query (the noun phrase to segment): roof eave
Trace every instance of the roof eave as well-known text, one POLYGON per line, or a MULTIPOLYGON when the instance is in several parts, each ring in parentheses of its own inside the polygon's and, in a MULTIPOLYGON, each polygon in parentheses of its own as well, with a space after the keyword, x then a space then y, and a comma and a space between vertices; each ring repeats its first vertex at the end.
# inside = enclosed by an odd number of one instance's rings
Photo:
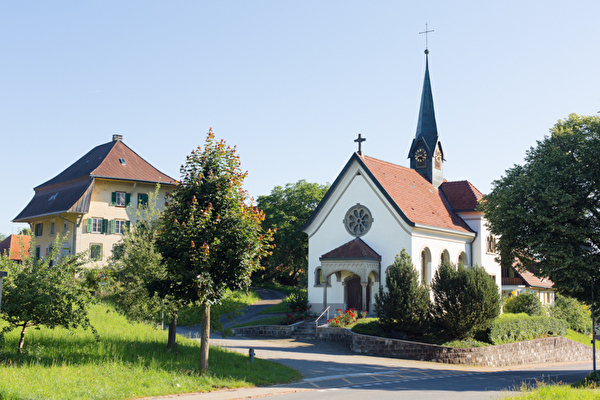
POLYGON ((95 175, 90 175, 91 178, 122 181, 142 183, 157 184, 163 185, 174 186, 176 185, 176 182, 174 183, 160 181, 148 180, 134 179, 118 177, 107 176, 95 175))

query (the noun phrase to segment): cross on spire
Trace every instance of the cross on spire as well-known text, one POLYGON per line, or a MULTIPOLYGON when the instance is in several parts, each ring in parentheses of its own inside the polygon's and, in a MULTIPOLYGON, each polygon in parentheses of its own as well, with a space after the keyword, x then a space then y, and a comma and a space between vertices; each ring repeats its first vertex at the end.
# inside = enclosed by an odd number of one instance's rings
POLYGON ((361 134, 359 132, 358 137, 358 138, 353 141, 358 143, 358 151, 359 155, 362 155, 362 142, 366 141, 366 138, 363 138, 361 134))
POLYGON ((426 36, 426 49, 425 51, 427 55, 428 53, 428 33, 433 32, 435 31, 433 30, 428 30, 428 25, 426 22, 426 27, 425 31, 421 32, 418 33, 421 34, 425 34, 426 36))

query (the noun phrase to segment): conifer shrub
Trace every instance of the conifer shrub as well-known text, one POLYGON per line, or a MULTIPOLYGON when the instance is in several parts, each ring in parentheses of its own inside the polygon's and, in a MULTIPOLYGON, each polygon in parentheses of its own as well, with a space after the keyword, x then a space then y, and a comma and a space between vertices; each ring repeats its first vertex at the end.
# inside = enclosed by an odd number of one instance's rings
POLYGON ((550 336, 566 336, 568 325, 566 321, 555 318, 544 316, 530 316, 525 313, 515 314, 505 314, 496 319, 491 325, 489 338, 491 343, 496 345, 501 344, 534 339, 550 336))
POLYGON ((430 318, 430 307, 431 303, 428 288, 419 282, 418 274, 412 263, 411 258, 403 248, 401 253, 397 255, 393 264, 387 271, 386 282, 387 292, 381 288, 375 297, 375 311, 383 329, 388 332, 401 332, 410 336, 422 335, 428 325, 430 318))
POLYGON ((466 267, 461 264, 456 266, 445 260, 435 273, 432 283, 432 288, 434 300, 432 308, 432 313, 436 322, 449 338, 462 339, 473 336, 475 332, 488 330, 493 321, 500 313, 500 307, 501 301, 498 288, 493 279, 488 274, 484 268, 478 266, 466 267))
POLYGON ((530 316, 539 316, 544 314, 544 310, 542 304, 537 295, 533 293, 523 293, 513 296, 507 299, 504 305, 504 311, 507 313, 519 314, 520 313, 525 313, 530 316))
POLYGON ((591 313, 589 307, 586 305, 573 298, 557 294, 556 296, 554 305, 548 309, 550 317, 552 317, 568 321, 570 329, 586 335, 590 334, 592 330, 591 317, 591 313))

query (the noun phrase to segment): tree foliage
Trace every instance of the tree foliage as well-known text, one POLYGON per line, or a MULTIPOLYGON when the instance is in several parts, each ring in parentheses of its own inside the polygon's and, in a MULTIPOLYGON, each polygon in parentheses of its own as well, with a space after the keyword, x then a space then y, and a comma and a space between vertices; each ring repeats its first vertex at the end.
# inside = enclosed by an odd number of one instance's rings
POLYGON ((77 281, 76 276, 85 262, 85 252, 74 256, 60 254, 63 242, 68 239, 57 234, 56 238, 49 255, 44 258, 37 259, 34 254, 35 250, 34 237, 30 248, 31 254, 23 259, 21 264, 12 262, 7 255, 0 256, 0 270, 6 270, 8 275, 3 279, 1 316, 9 324, 1 331, 1 336, 14 329, 21 328, 21 337, 17 349, 21 353, 27 328, 43 326, 50 328, 62 327, 66 329, 74 329, 78 327, 89 328, 97 335, 88 317, 88 306, 92 298, 86 289, 77 281))
POLYGON ((501 302, 498 287, 483 267, 478 266, 466 267, 461 264, 456 266, 445 260, 436 272, 431 285, 434 299, 432 309, 434 317, 440 326, 451 336, 462 339, 471 335, 476 331, 488 329, 495 318, 499 315, 501 302))
POLYGON ((201 341, 200 371, 206 372, 208 365, 208 349, 210 318, 210 306, 221 301, 229 289, 245 288, 249 286, 252 272, 259 268, 260 260, 268 254, 273 234, 260 228, 265 215, 248 202, 249 196, 242 186, 246 173, 241 172, 239 159, 234 148, 227 146, 224 141, 216 141, 211 128, 207 135, 204 149, 199 147, 190 154, 181 168, 181 178, 170 197, 162 218, 161 229, 156 240, 168 273, 165 282, 169 294, 188 303, 199 301, 203 309, 201 341))
POLYGON ((541 302, 537 295, 533 293, 523 293, 513 296, 507 299, 504 305, 504 311, 508 313, 518 314, 520 313, 524 313, 530 316, 539 316, 544 314, 544 310, 541 302))
POLYGON ((276 282, 281 284, 294 286, 305 280, 308 266, 308 237, 300 229, 307 221, 329 188, 329 184, 321 185, 300 180, 294 184, 288 183, 285 187, 276 186, 269 195, 257 197, 257 207, 265 213, 264 227, 275 230, 273 255, 262 260, 262 269, 256 272, 255 276, 262 282, 276 282))
POLYGON ((419 282, 418 273, 413 265, 411 258, 403 248, 401 253, 397 255, 392 266, 388 269, 386 277, 386 292, 381 286, 379 292, 375 296, 375 310, 383 328, 389 332, 401 332, 413 336, 423 333, 428 323, 431 303, 428 287, 419 282))
MULTIPOLYGON (((150 288, 152 283, 166 278, 166 269, 162 262, 162 257, 156 246, 156 238, 159 226, 160 213, 157 204, 160 185, 156 186, 155 192, 149 194, 148 203, 145 207, 135 208, 131 207, 128 211, 132 214, 135 224, 125 231, 121 240, 114 248, 111 263, 115 271, 115 278, 119 285, 114 297, 116 303, 131 319, 138 320, 155 321, 163 308, 164 298, 150 288)), ((167 315, 172 319, 176 313, 177 307, 169 307, 169 299, 167 299, 167 315)))
MULTIPOLYGON (((550 134, 527 151, 524 165, 516 165, 506 171, 506 175, 493 183, 493 189, 482 205, 492 233, 500 238, 497 244, 503 263, 510 263, 518 259, 518 268, 526 268, 534 261, 538 261, 536 275, 549 277, 561 292, 573 296, 590 304, 591 296, 591 277, 598 277, 600 262, 600 153, 600 117, 571 114, 567 120, 561 120, 550 130, 550 134)), ((596 291, 596 300, 600 297, 596 291)))
POLYGON ((564 320, 568 322, 571 329, 582 333, 588 335, 592 332, 591 313, 589 307, 570 297, 557 294, 553 305, 549 309, 549 315, 552 317, 564 320))

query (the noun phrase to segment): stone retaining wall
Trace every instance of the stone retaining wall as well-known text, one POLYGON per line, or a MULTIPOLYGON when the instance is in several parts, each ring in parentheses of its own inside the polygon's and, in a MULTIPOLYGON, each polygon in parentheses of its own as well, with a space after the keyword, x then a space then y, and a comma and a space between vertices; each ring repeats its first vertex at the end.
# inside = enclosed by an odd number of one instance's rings
MULTIPOLYGON (((552 337, 500 345, 472 348, 455 348, 408 341, 357 334, 345 328, 318 327, 317 338, 323 340, 343 342, 353 351, 357 353, 396 358, 457 364, 496 367, 500 367, 539 363, 581 361, 589 361, 592 357, 592 350, 589 346, 561 337, 552 337)), ((293 332, 302 322, 290 326, 274 325, 253 326, 233 329, 233 335, 238 336, 263 336, 283 338, 290 338, 293 332)))
POLYGON ((319 327, 318 332, 318 338, 322 340, 344 341, 354 352, 386 357, 469 365, 499 367, 538 363, 580 361, 589 361, 592 357, 592 351, 590 347, 563 337, 551 337, 507 344, 472 348, 456 348, 357 334, 346 328, 339 328, 319 327))
POLYGON ((301 321, 291 325, 264 325, 254 326, 235 328, 232 329, 232 336, 261 336, 283 338, 289 338, 297 327, 303 323, 303 321, 301 321))

